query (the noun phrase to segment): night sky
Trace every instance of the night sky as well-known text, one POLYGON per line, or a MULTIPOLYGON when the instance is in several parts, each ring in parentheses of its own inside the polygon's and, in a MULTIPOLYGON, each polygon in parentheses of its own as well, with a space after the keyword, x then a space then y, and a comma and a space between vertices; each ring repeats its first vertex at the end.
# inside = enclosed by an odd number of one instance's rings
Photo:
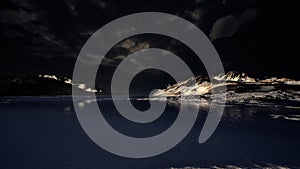
MULTIPOLYGON (((55 75, 71 77, 76 58, 87 39, 102 26, 113 20, 126 15, 139 12, 162 12, 177 15, 186 19, 198 26, 211 40, 218 52, 223 62, 226 71, 234 70, 245 72, 251 76, 263 78, 273 76, 300 79, 297 58, 299 54, 295 52, 295 44, 292 40, 296 39, 295 27, 287 21, 293 16, 286 7, 294 5, 275 1, 251 0, 164 0, 153 0, 149 1, 137 0, 24 0, 0 0, 0 54, 1 58, 0 71, 21 75, 53 74, 55 75)), ((146 34, 129 38, 124 40, 111 49, 98 72, 108 85, 111 74, 116 67, 127 55, 144 48, 157 47, 171 51, 180 56, 184 61, 188 63, 196 75, 201 74, 206 74, 201 63, 190 49, 174 39, 157 35, 146 34)), ((148 71, 149 79, 155 79, 157 71, 148 71)))

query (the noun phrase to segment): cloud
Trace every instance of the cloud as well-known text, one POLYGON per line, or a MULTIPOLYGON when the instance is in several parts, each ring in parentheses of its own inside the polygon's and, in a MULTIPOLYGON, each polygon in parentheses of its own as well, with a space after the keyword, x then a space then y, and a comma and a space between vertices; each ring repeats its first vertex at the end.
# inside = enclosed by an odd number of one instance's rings
POLYGON ((141 42, 136 39, 128 39, 120 43, 117 47, 122 48, 128 50, 128 51, 130 54, 140 50, 150 48, 150 44, 147 42, 141 42))
POLYGON ((240 16, 239 19, 242 24, 245 24, 250 22, 254 20, 258 15, 256 10, 252 8, 250 8, 246 9, 240 16))
MULTIPOLYGON (((10 71, 11 70, 18 70, 15 72, 31 72, 46 74, 60 72, 66 72, 70 75, 79 52, 86 41, 95 31, 108 22, 125 15, 130 11, 135 12, 148 9, 148 3, 142 3, 137 5, 133 3, 118 4, 114 2, 106 0, 88 0, 80 1, 76 0, 56 1, 36 1, 24 0, 20 1, 12 0, 5 0, 4 7, 0 12, 1 37, 0 42, 3 46, 0 50, 0 55, 5 56, 0 64, 0 70, 10 71)), ((194 2, 188 2, 172 3, 165 6, 169 9, 178 9, 178 15, 185 17, 193 23, 200 27, 203 32, 207 35, 211 34, 213 39, 234 34, 237 30, 230 31, 226 27, 231 26, 224 21, 217 24, 217 20, 222 16, 230 15, 226 8, 236 1, 232 1, 225 5, 220 1, 198 0, 194 0, 194 2), (215 25, 214 31, 211 31, 212 25, 215 25), (221 28, 224 24, 225 28, 221 28)), ((127 56, 139 50, 154 47, 161 47, 174 52, 181 51, 181 49, 176 41, 173 45, 169 40, 158 40, 152 38, 146 39, 130 38, 120 43, 113 49, 114 51, 103 61, 103 65, 110 66, 115 66, 127 56)), ((256 14, 255 8, 242 11, 238 14, 234 14, 236 19, 240 25, 250 22, 256 14)), ((129 31, 134 31, 135 28, 128 27, 128 30, 117 32, 121 35, 129 31)), ((91 56, 87 62, 95 63, 95 61, 98 57, 91 56)))
POLYGON ((224 4, 224 5, 228 3, 229 2, 231 1, 229 0, 222 0, 222 4, 224 4))
POLYGON ((246 24, 252 21, 257 17, 257 13, 255 9, 249 8, 245 10, 238 16, 232 15, 228 15, 217 20, 213 25, 209 35, 210 39, 213 41, 220 38, 229 37, 235 34, 240 28, 243 24, 246 24))
MULTIPOLYGON (((116 44, 106 55, 102 60, 101 62, 101 66, 110 67, 117 67, 122 60, 126 58, 126 56, 130 55, 140 50, 150 48, 151 44, 147 41, 143 41, 138 38, 134 37, 131 37, 116 44)), ((85 56, 85 60, 79 60, 85 64, 91 65, 98 64, 98 62, 100 58, 97 54, 91 53, 85 53, 86 57, 85 56)))
POLYGON ((240 26, 240 22, 235 18, 236 17, 232 15, 228 15, 219 19, 214 23, 209 36, 212 41, 213 41, 219 38, 227 37, 231 36, 235 33, 236 33, 240 26))
POLYGON ((255 2, 258 0, 251 0, 244 2, 229 0, 212 1, 208 0, 194 0, 193 3, 187 4, 184 10, 180 11, 178 15, 188 20, 199 27, 208 37, 213 41, 219 38, 229 37, 233 35, 245 24, 252 22, 258 15, 256 9, 257 4, 255 2))
POLYGON ((18 25, 26 24, 35 20, 37 20, 37 18, 36 14, 27 12, 27 11, 21 9, 19 10, 3 10, 0 15, 1 22, 5 24, 9 24, 18 25))
POLYGON ((119 55, 117 56, 113 59, 121 60, 125 59, 126 56, 122 55, 119 55))
POLYGON ((198 8, 199 9, 192 10, 194 11, 189 11, 188 13, 191 18, 192 19, 196 21, 199 21, 201 18, 204 12, 203 10, 198 8))
POLYGON ((129 38, 119 43, 114 47, 113 48, 112 53, 110 53, 102 60, 101 65, 106 66, 111 66, 115 67, 127 56, 132 54, 143 49, 151 48, 150 47, 150 43, 146 41, 142 41, 137 38, 129 38))
POLYGON ((206 0, 195 0, 194 3, 197 4, 204 2, 206 0))

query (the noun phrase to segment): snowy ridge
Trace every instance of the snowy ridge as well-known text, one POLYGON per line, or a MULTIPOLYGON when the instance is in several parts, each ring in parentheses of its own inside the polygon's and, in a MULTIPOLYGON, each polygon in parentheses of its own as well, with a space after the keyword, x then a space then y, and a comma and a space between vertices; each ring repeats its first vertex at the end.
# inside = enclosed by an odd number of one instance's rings
POLYGON ((215 81, 211 82, 205 77, 195 77, 169 86, 165 89, 161 89, 156 91, 152 96, 158 97, 162 96, 167 97, 176 97, 185 96, 183 97, 200 96, 206 98, 213 99, 217 99, 225 95, 227 103, 259 103, 266 102, 283 101, 287 101, 300 102, 300 81, 298 81, 286 78, 280 78, 258 79, 252 78, 243 73, 232 71, 224 75, 218 75, 213 77, 215 81), (214 94, 210 94, 211 90, 219 87, 225 85, 227 89, 226 91, 220 91, 214 94), (195 85, 190 84, 191 79, 196 81, 195 85))

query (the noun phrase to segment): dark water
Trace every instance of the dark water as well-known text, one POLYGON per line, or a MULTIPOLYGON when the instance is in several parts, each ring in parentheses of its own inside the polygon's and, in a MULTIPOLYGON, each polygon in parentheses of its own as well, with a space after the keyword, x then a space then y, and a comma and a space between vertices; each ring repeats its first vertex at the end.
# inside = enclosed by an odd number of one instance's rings
MULTIPOLYGON (((225 166, 230 165, 248 167, 255 165, 262 165, 284 166, 293 168, 300 167, 300 107, 291 107, 271 104, 267 106, 249 105, 227 105, 221 121, 213 136, 206 142, 202 144, 198 144, 198 138, 207 114, 205 109, 201 110, 193 128, 186 138, 174 148, 163 154, 153 157, 142 159, 131 159, 117 156, 109 153, 99 147, 89 139, 82 129, 75 114, 71 97, 0 97, 0 103, 0 169, 17 169, 21 168, 40 169, 44 168, 51 169, 58 168, 69 169, 91 169, 95 168, 108 169, 151 169, 177 167, 192 166, 198 167, 225 166)), ((112 107, 111 100, 104 100, 97 102, 103 111, 108 122, 118 131, 136 137, 146 137, 158 134, 168 128, 176 118, 178 111, 177 105, 169 104, 164 114, 152 124, 137 124, 129 122, 118 114, 112 107)), ((149 106, 147 101, 136 101, 132 103, 139 109, 149 106)))

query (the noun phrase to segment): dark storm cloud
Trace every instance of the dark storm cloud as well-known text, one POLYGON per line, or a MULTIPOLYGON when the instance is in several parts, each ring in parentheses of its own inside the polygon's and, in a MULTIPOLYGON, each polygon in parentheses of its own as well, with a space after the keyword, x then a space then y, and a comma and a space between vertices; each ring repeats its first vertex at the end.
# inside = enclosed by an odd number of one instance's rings
MULTIPOLYGON (((80 50, 84 43, 95 31, 106 23, 118 17, 131 13, 142 11, 155 11, 160 3, 161 11, 165 12, 170 9, 174 9, 173 13, 178 13, 178 15, 186 18, 201 27, 204 27, 204 31, 209 34, 211 28, 205 24, 212 25, 219 16, 213 17, 208 17, 210 13, 220 6, 220 2, 213 2, 205 0, 199 0, 188 2, 170 2, 166 1, 164 5, 160 2, 152 1, 141 3, 137 1, 125 2, 116 2, 101 0, 69 0, 63 1, 59 0, 27 1, 26 0, 19 2, 12 0, 4 0, 4 9, 0 11, 1 25, 1 41, 6 43, 6 47, 1 49, 1 55, 8 57, 3 63, 6 65, 12 65, 9 69, 20 69, 24 66, 27 69, 43 69, 43 67, 50 67, 50 71, 65 71, 72 72, 72 70, 58 70, 57 65, 61 68, 63 64, 67 63, 66 67, 71 68, 80 50), (59 58, 70 58, 70 63, 65 62, 61 63, 59 58), (33 59, 37 61, 38 57, 41 64, 36 64, 30 63, 33 59), (14 68, 13 64, 19 60, 18 65, 14 68), (185 9, 190 7, 191 5, 193 9, 185 9), (54 64, 49 66, 49 62, 54 64)), ((120 58, 141 49, 149 48, 149 42, 146 40, 140 40, 132 38, 117 45, 112 55, 103 61, 103 65, 110 66, 115 66, 120 60, 120 58)), ((168 40, 160 42, 167 45, 156 45, 175 52, 180 49, 175 48, 179 46, 168 40)))
POLYGON ((72 67, 79 51, 87 38, 99 27, 105 23, 115 11, 111 4, 103 1, 90 0, 82 1, 68 0, 70 1, 22 1, 6 0, 1 2, 0 19, 1 32, 0 33, 0 40, 1 44, 6 44, 1 47, 0 52, 2 59, 0 66, 1 71, 24 72, 53 72, 51 71, 71 72, 73 69, 65 70, 72 67), (95 24, 87 18, 98 18, 95 24), (63 61, 62 57, 70 62, 63 61), (84 6, 89 9, 83 9, 84 6))
POLYGON ((189 20, 201 28, 204 33, 209 36, 212 41, 216 40, 216 39, 225 37, 229 37, 233 35, 238 32, 240 28, 243 24, 248 23, 254 20, 257 16, 256 9, 252 8, 254 6, 255 0, 250 0, 242 1, 242 4, 239 1, 231 0, 215 1, 209 0, 194 0, 183 12, 179 13, 179 15, 189 20))
MULTIPOLYGON (((0 66, 0 71, 11 71, 15 72, 40 74, 44 73, 57 74, 66 74, 71 77, 73 68, 77 55, 86 41, 94 32, 107 23, 119 17, 133 13, 151 11, 175 14, 190 21, 199 27, 212 40, 220 55, 222 60, 232 67, 242 70, 248 65, 244 63, 245 59, 252 60, 264 58, 265 62, 261 62, 260 70, 267 70, 274 71, 278 67, 266 68, 265 65, 272 59, 271 55, 276 55, 277 53, 274 47, 275 40, 271 40, 274 34, 269 31, 280 25, 288 25, 280 23, 284 20, 277 19, 285 13, 279 13, 282 3, 277 6, 273 7, 274 1, 246 0, 190 0, 186 1, 176 0, 153 0, 149 1, 133 0, 26 0, 19 1, 15 0, 2 0, 0 3, 0 41, 1 45, 0 50, 1 59, 0 66)), ((164 39, 148 36, 147 38, 133 37, 126 40, 115 46, 103 62, 104 67, 116 67, 128 54, 144 48, 155 47, 165 49, 177 54, 181 54, 184 60, 192 64, 195 62, 192 58, 190 53, 184 49, 180 43, 173 39, 164 39)), ((282 66, 281 61, 278 61, 278 65, 282 66)), ((252 70, 249 65, 247 70, 252 70)), ((286 66, 288 70, 292 66, 286 66)), ((96 61, 91 59, 91 63, 96 61)), ((279 33, 282 30, 277 29, 279 33)), ((196 63, 194 67, 199 66, 196 63)), ((285 65, 290 65, 290 62, 285 65)))

